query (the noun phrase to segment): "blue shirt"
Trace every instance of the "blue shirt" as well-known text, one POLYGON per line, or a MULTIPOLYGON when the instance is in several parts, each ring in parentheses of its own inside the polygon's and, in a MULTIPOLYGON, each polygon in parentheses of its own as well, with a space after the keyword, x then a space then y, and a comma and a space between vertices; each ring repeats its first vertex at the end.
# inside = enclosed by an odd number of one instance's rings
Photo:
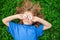
POLYGON ((38 27, 39 28, 35 27, 35 25, 31 25, 21 24, 15 23, 11 21, 9 23, 8 32, 10 32, 14 39, 15 40, 38 40, 38 36, 42 36, 43 32, 43 29, 44 25, 42 24, 38 27))

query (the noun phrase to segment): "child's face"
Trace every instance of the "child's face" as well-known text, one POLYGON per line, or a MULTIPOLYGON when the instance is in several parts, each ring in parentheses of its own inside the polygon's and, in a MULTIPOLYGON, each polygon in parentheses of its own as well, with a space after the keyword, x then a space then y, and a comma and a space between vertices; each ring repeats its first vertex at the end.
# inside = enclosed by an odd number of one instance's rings
POLYGON ((32 12, 28 11, 26 11, 25 13, 24 11, 23 18, 23 23, 29 25, 31 25, 33 23, 31 19, 33 18, 33 16, 32 12))

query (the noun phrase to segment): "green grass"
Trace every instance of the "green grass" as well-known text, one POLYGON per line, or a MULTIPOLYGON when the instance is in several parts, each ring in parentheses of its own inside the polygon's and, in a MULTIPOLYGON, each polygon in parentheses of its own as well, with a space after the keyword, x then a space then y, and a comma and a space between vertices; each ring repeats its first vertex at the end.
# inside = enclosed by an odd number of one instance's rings
MULTIPOLYGON (((44 32, 43 36, 39 37, 39 40, 60 40, 60 0, 36 0, 33 2, 39 1, 42 8, 42 9, 41 13, 44 14, 44 18, 52 24, 52 27, 49 29, 44 31, 44 32)), ((8 27, 2 23, 2 19, 8 16, 13 15, 16 11, 16 6, 17 6, 21 5, 18 3, 22 1, 19 0, 0 0, 0 40, 13 40, 13 38, 10 33, 8 33, 7 29, 8 27)))

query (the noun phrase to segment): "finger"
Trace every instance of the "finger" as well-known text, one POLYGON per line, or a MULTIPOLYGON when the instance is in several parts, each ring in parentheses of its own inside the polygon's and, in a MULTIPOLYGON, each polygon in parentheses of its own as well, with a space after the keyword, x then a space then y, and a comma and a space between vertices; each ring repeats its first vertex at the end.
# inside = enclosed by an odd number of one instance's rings
POLYGON ((17 17, 20 19, 23 19, 23 14, 21 14, 17 17))
POLYGON ((30 15, 28 16, 29 20, 32 20, 32 16, 30 15))
POLYGON ((27 18, 27 15, 24 14, 23 17, 23 19, 27 18))

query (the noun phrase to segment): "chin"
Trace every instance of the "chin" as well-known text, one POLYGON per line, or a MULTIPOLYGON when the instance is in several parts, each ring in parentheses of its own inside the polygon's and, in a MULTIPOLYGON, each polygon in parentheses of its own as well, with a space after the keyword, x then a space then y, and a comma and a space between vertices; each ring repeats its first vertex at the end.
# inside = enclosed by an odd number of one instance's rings
POLYGON ((33 22, 31 21, 23 20, 23 23, 27 25, 32 25, 33 22))
POLYGON ((32 25, 32 23, 23 23, 27 25, 32 25))

